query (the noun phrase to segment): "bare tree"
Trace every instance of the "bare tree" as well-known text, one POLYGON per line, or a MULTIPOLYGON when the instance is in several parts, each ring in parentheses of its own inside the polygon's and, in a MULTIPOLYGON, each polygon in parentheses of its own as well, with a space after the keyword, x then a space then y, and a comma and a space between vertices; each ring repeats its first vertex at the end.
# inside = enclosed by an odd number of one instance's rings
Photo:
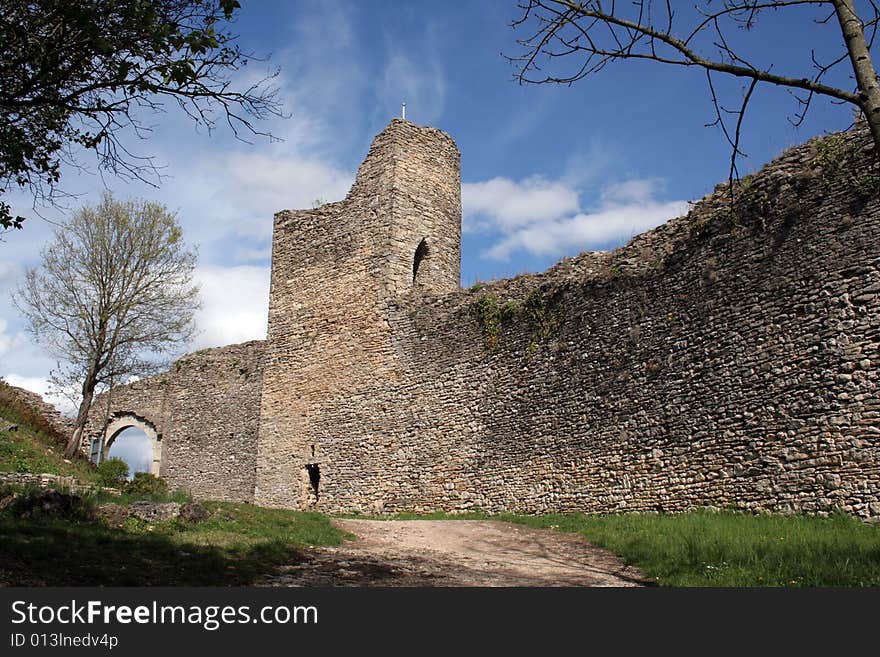
POLYGON ((769 84, 789 88, 799 104, 792 123, 802 123, 815 96, 820 95, 858 107, 868 124, 875 144, 875 151, 880 158, 880 85, 870 54, 880 21, 880 2, 868 0, 863 5, 871 17, 862 20, 852 0, 743 0, 703 1, 682 10, 681 3, 664 0, 634 0, 627 2, 591 0, 523 0, 519 6, 524 14, 512 25, 532 30, 527 37, 518 41, 525 53, 509 58, 518 65, 517 77, 521 83, 571 83, 598 72, 617 60, 649 60, 668 65, 704 69, 716 116, 711 125, 719 126, 732 148, 730 178, 737 174, 736 161, 740 151, 740 132, 748 104, 758 84, 769 84), (839 28, 845 47, 828 61, 819 62, 813 49, 802 70, 786 76, 753 62, 733 44, 731 28, 753 29, 762 14, 771 11, 790 11, 798 6, 818 12, 812 19, 821 24, 834 23, 839 28), (714 77, 720 75, 734 76, 748 81, 736 110, 725 109, 718 99, 714 77), (848 90, 824 83, 829 71, 848 60, 853 68, 854 86, 848 90))
POLYGON ((82 434, 96 389, 154 369, 160 357, 189 340, 194 332, 194 313, 198 306, 198 288, 192 283, 197 254, 187 248, 175 217, 159 204, 143 201, 119 202, 107 193, 98 206, 81 208, 68 223, 56 230, 54 241, 43 249, 41 267, 28 270, 12 298, 17 308, 22 312, 35 339, 49 349, 61 362, 53 377, 56 385, 77 384, 82 395, 73 433, 67 442, 66 457, 71 457, 81 445, 82 434))

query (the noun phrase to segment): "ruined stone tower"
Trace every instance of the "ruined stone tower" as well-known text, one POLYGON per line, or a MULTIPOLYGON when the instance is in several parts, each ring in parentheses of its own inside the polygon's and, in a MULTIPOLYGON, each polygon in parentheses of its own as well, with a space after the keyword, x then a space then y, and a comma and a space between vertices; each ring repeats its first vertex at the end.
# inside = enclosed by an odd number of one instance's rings
MULTIPOLYGON (((329 407, 357 406, 357 394, 386 382, 391 386, 400 373, 392 344, 389 314, 401 297, 416 294, 449 292, 459 287, 461 212, 459 151, 451 138, 443 132, 395 119, 376 137, 346 199, 311 210, 283 211, 275 215, 265 378, 260 414, 255 501, 263 505, 303 507, 317 500, 323 487, 332 486, 336 473, 326 441, 329 435, 339 436, 338 427, 329 433, 323 421, 329 407)), ((352 426, 347 434, 352 441, 368 440, 367 432, 352 426)))

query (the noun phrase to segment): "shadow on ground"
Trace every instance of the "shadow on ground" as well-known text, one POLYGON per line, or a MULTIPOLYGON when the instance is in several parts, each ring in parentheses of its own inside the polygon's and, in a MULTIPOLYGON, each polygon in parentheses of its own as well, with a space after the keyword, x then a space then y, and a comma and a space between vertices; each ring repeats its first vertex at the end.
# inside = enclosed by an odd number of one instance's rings
POLYGON ((294 564, 302 560, 302 552, 279 541, 248 547, 222 547, 184 544, 160 533, 133 533, 107 527, 96 521, 68 521, 52 519, 25 519, 1 518, 0 523, 0 584, 7 586, 144 586, 249 585, 259 577, 275 571, 281 563, 294 564))

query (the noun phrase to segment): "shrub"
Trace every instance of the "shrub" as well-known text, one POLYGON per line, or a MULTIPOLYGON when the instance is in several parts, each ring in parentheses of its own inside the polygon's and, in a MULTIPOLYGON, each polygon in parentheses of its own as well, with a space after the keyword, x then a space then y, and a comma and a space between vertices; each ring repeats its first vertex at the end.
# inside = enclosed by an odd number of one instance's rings
POLYGON ((167 484, 164 480, 146 472, 136 472, 131 480, 124 487, 124 493, 132 495, 157 496, 163 496, 167 495, 168 489, 167 484))
POLYGON ((121 459, 113 457, 102 462, 96 467, 96 473, 98 481, 102 486, 111 487, 120 487, 125 484, 129 473, 128 465, 121 459))

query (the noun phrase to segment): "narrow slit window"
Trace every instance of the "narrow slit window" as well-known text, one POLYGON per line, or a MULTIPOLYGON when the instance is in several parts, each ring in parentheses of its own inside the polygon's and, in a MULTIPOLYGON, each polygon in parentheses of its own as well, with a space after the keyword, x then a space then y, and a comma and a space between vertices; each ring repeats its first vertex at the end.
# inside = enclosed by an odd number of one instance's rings
POLYGON ((315 502, 317 502, 319 498, 320 470, 319 464, 307 464, 306 467, 308 473, 310 485, 311 485, 315 498, 315 502))

